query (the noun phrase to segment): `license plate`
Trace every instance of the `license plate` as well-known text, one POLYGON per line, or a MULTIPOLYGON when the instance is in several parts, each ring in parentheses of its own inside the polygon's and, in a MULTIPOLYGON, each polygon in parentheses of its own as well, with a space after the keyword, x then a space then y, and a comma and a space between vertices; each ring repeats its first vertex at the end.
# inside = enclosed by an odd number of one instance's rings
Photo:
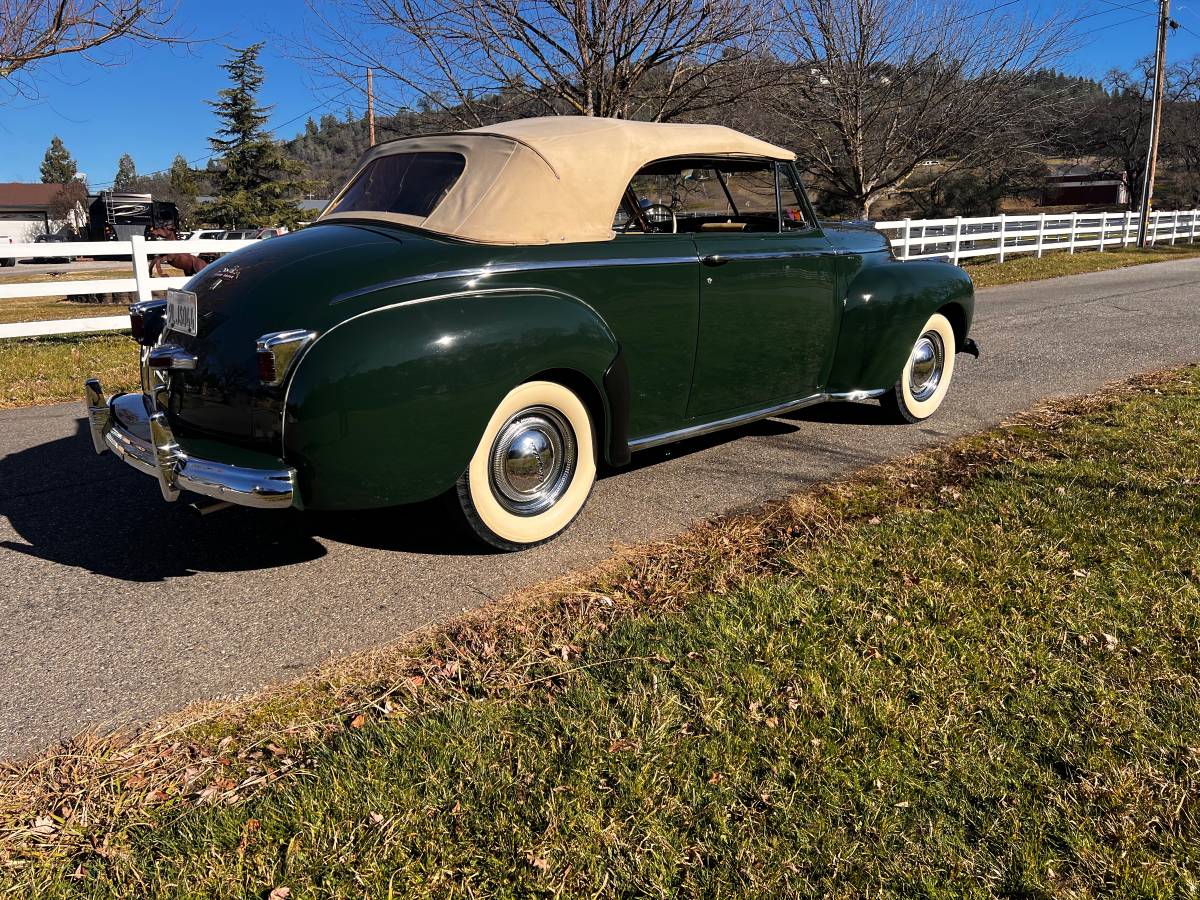
POLYGON ((167 317, 166 324, 168 329, 191 336, 197 336, 197 296, 194 292, 173 289, 169 289, 167 293, 167 317))

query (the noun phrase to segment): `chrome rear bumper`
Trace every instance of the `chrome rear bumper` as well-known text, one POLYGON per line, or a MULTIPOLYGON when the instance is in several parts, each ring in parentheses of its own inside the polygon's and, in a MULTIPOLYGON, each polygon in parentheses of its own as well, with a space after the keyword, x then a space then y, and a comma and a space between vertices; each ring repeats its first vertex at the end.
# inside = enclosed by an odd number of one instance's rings
POLYGON ((285 508, 291 506, 295 495, 296 472, 291 467, 275 470, 242 467, 188 456, 176 442, 165 415, 161 411, 149 409, 149 399, 141 393, 118 394, 106 400, 98 379, 88 379, 84 385, 84 397, 89 417, 92 441, 97 454, 110 450, 122 460, 140 471, 157 478, 164 500, 175 501, 182 489, 239 505, 261 508, 285 508))

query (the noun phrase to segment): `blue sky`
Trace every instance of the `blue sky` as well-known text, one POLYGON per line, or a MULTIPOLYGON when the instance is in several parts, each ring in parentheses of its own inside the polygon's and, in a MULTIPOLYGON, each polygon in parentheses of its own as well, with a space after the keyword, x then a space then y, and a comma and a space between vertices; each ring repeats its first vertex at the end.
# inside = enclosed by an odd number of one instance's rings
MULTIPOLYGON (((348 105, 361 113, 366 98, 358 91, 336 96, 343 88, 320 88, 301 65, 288 57, 285 37, 300 33, 307 11, 302 0, 182 0, 179 23, 195 37, 214 40, 190 51, 160 47, 130 47, 119 50, 119 65, 101 68, 74 57, 38 70, 39 100, 15 99, 0 105, 0 181, 39 181, 38 166, 53 134, 61 136, 95 189, 112 180, 120 154, 130 152, 140 173, 166 168, 177 152, 194 161, 210 152, 206 140, 214 127, 214 115, 207 103, 224 84, 224 74, 217 66, 229 53, 222 45, 244 46, 260 39, 268 42, 262 58, 267 76, 261 99, 274 107, 271 122, 279 137, 290 137, 303 128, 306 114, 344 113, 348 105)), ((1082 0, 1077 9, 1089 18, 1078 26, 1081 45, 1064 66, 1069 72, 1099 76, 1113 66, 1126 66, 1153 51, 1155 0, 1082 0)), ((1172 34, 1168 58, 1183 59, 1200 53, 1200 0, 1176 0, 1171 13, 1184 27, 1172 34)), ((1017 0, 1011 11, 1049 12, 1052 5, 1035 0, 1017 0)), ((999 5, 1002 0, 972 0, 963 9, 984 9, 999 5)))

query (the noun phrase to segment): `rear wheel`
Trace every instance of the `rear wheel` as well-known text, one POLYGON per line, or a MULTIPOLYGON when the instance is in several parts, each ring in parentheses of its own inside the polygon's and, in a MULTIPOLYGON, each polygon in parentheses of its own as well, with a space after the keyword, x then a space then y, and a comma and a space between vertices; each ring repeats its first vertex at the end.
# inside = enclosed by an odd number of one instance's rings
POLYGON ((467 526, 478 539, 501 550, 516 550, 531 547, 551 539, 567 528, 586 503, 596 477, 594 429, 585 405, 572 391, 554 382, 532 381, 515 387, 501 402, 488 423, 468 467, 456 484, 454 495, 467 526))
POLYGON ((929 418, 940 406, 949 388, 953 376, 955 354, 957 350, 955 334, 952 325, 944 315, 936 312, 925 324, 893 389, 881 398, 882 405, 897 421, 915 423, 929 418))

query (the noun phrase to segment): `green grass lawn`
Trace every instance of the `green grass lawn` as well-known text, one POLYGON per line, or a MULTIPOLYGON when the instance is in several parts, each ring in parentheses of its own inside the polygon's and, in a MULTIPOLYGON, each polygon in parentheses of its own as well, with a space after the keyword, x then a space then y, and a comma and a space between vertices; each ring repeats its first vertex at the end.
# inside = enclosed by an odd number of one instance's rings
POLYGON ((287 886, 295 897, 830 896, 1182 897, 1196 894, 1200 861, 1200 370, 1194 367, 1086 401, 1049 407, 1010 426, 634 553, 572 585, 450 625, 412 645, 342 664, 243 704, 205 708, 206 722, 144 739, 140 749, 82 741, 10 775, 0 800, 10 830, 0 835, 0 854, 14 887, 43 896, 259 896, 287 886))
POLYGON ((88 377, 99 377, 106 391, 132 390, 139 385, 138 348, 127 335, 109 333, 100 335, 75 335, 0 341, 0 409, 76 400, 82 398, 82 383, 88 377))
POLYGON ((976 287, 983 288, 1106 270, 1200 256, 1200 246, 1178 244, 1161 246, 1146 250, 1107 250, 1103 253, 1092 251, 1083 251, 1073 254, 1062 251, 1049 252, 1039 259, 1030 254, 1012 255, 1004 263, 992 262, 967 263, 966 269, 971 275, 976 287))

